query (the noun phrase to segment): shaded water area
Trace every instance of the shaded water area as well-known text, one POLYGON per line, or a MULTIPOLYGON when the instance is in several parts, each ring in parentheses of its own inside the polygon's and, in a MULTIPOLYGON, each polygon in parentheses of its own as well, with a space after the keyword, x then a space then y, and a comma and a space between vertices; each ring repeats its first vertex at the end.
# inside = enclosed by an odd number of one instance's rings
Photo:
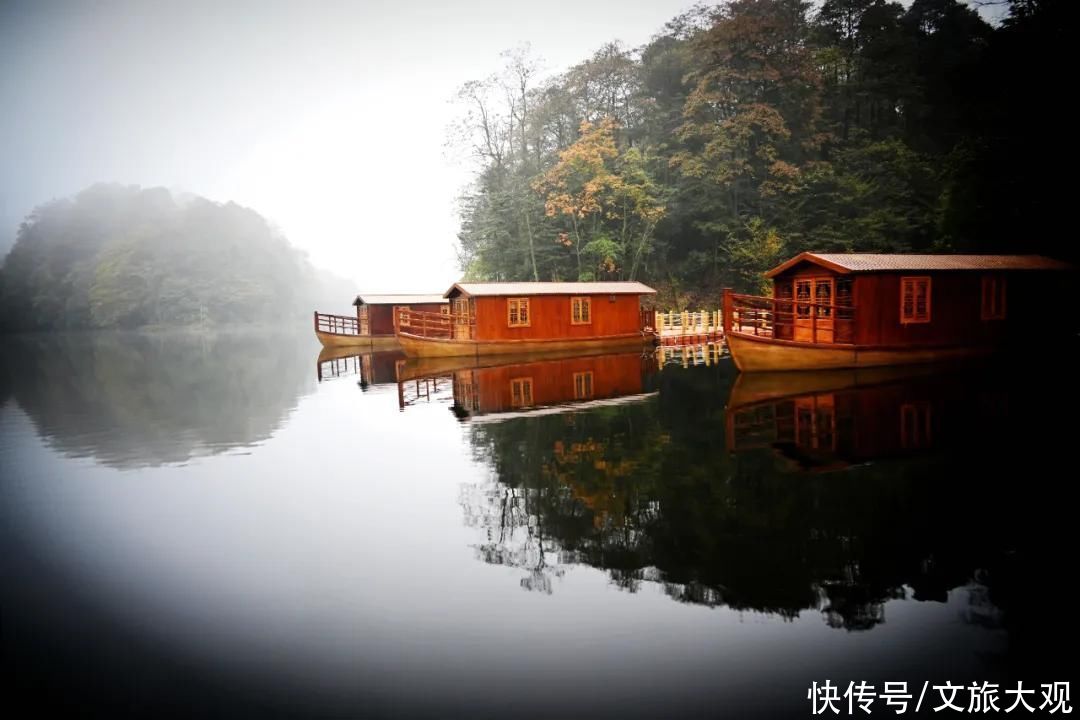
POLYGON ((1029 372, 1016 358, 977 368, 741 377, 716 346, 584 357, 510 358, 490 363, 406 360, 401 354, 328 355, 304 334, 251 332, 214 334, 76 335, 5 338, 0 355, 0 445, 3 636, 8 697, 44 710, 125 715, 532 717, 807 716, 811 681, 924 682, 1063 681, 1075 635, 1068 609, 1074 563, 1071 494, 1078 434, 1076 352, 1044 358, 1029 372))

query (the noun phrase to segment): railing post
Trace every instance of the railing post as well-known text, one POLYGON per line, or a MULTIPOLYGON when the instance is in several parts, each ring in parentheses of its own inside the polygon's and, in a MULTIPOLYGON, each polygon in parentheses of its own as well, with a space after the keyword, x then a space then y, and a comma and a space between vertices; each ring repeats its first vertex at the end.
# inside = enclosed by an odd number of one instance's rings
POLYGON ((730 288, 724 288, 722 294, 722 317, 721 315, 722 328, 725 335, 731 331, 733 320, 732 314, 733 308, 730 288))

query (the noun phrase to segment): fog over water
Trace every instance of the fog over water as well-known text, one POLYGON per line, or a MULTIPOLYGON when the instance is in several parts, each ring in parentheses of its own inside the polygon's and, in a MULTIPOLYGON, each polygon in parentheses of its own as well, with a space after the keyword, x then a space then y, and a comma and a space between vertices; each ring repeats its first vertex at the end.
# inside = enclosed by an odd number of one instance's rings
POLYGON ((458 227, 455 200, 469 177, 469 164, 446 148, 447 130, 457 112, 451 101, 460 84, 487 77, 501 66, 500 53, 528 41, 551 72, 561 72, 614 38, 632 47, 643 43, 689 4, 684 0, 640 2, 550 2, 541 7, 487 0, 467 3, 417 2, 405 4, 365 3, 108 1, 103 3, 5 2, 0 4, 0 108, 0 249, 7 250, 20 220, 37 204, 74 193, 97 181, 167 187, 249 206, 279 225, 293 243, 309 251, 315 265, 330 268, 370 290, 441 290, 458 277, 453 248, 458 227), (402 252, 420 254, 426 261, 401 264, 402 252))

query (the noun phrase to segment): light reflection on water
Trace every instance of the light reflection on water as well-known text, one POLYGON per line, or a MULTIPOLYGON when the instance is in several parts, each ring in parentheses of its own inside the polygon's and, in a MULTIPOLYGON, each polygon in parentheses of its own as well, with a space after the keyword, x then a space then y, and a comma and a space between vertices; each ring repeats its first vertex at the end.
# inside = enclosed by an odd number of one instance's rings
MULTIPOLYGON (((23 659, 22 692, 58 690, 56 702, 108 704, 118 711, 249 714, 616 715, 804 712, 810 680, 992 680, 1004 677, 1048 637, 1030 588, 1055 564, 1053 484, 1037 480, 1075 426, 1032 427, 1048 398, 1004 382, 998 372, 737 379, 730 362, 707 349, 672 358, 641 353, 428 366, 395 355, 326 357, 306 338, 254 332, 213 336, 68 336, 22 340, 3 349, 2 441, 5 652, 23 659)), ((1076 396, 1058 377, 1055 403, 1076 396)))

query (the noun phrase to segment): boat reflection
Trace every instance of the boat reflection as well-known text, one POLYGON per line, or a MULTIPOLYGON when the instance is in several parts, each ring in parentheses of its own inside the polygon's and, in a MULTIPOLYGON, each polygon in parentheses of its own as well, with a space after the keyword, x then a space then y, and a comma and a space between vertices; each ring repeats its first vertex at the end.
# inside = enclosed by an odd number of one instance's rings
POLYGON ((411 358, 398 361, 399 406, 403 408, 422 398, 438 397, 441 389, 452 388, 452 410, 461 419, 499 420, 511 418, 520 413, 554 412, 636 400, 654 395, 650 380, 658 370, 656 354, 634 352, 566 356, 562 355, 483 358, 411 358))
POLYGON ((363 390, 372 385, 396 383, 396 363, 406 356, 399 350, 361 353, 354 347, 339 347, 337 348, 323 348, 318 356, 316 364, 316 375, 319 383, 348 376, 359 376, 359 385, 363 390))
MULTIPOLYGON (((915 367, 825 374, 738 375, 730 362, 683 367, 679 357, 656 375, 657 393, 647 401, 558 415, 521 413, 502 422, 469 424, 473 454, 491 467, 490 479, 464 487, 460 499, 466 524, 481 531, 474 548, 478 561, 516 569, 523 590, 555 594, 565 573, 583 565, 603 571, 611 584, 629 593, 651 585, 678 602, 726 607, 789 618, 816 611, 827 626, 861 632, 881 626, 893 600, 958 602, 968 623, 997 628, 1004 622, 1000 600, 1012 596, 1010 565, 1021 533, 988 535, 986 527, 1036 525, 1047 510, 1035 498, 1021 509, 1015 493, 1004 490, 1034 459, 1022 449, 1052 438, 1025 420, 1043 414, 1029 393, 1006 393, 999 370, 953 372, 915 367), (776 450, 780 450, 781 470, 838 468, 861 462, 858 473, 778 472, 776 450), (1000 452, 986 453, 985 446, 1004 436, 1023 439, 1022 443, 996 441, 1000 452)), ((1027 550, 1034 558, 1054 543, 1032 543, 1027 550)), ((497 387, 518 374, 491 375, 497 387)))
POLYGON ((919 454, 946 449, 954 450, 991 440, 1008 405, 1007 390, 997 384, 983 382, 978 368, 956 368, 946 373, 939 368, 913 366, 859 370, 840 370, 805 373, 776 373, 740 374, 732 387, 726 413, 727 446, 732 453, 772 447, 798 470, 827 471, 875 460, 919 454))

